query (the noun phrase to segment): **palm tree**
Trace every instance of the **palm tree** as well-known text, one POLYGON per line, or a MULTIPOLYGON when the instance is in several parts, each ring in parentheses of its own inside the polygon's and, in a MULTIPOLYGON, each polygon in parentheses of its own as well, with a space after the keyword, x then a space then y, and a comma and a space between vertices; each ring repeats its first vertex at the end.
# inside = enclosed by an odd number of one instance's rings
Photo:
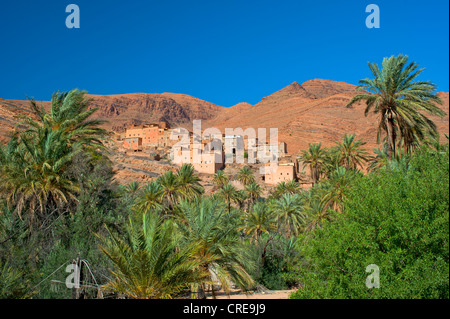
POLYGON ((181 195, 185 198, 192 198, 200 196, 203 192, 203 188, 200 183, 200 178, 195 174, 194 167, 190 164, 183 164, 177 171, 176 175, 179 183, 179 191, 181 195))
POLYGON ((327 209, 326 204, 320 197, 313 195, 310 190, 306 198, 306 203, 304 207, 304 211, 308 218, 306 229, 314 231, 317 228, 322 228, 323 222, 331 220, 331 215, 329 210, 327 209))
POLYGON ((383 150, 379 148, 374 148, 373 151, 375 154, 375 156, 372 156, 369 160, 368 172, 369 171, 374 171, 378 168, 387 166, 389 161, 386 154, 385 150, 383 150))
POLYGON ((20 120, 19 125, 24 125, 28 128, 22 134, 37 136, 44 127, 54 131, 59 131, 63 136, 69 140, 70 144, 77 143, 83 146, 84 149, 88 148, 92 151, 103 147, 102 141, 111 133, 106 130, 99 127, 106 121, 88 119, 97 111, 97 107, 89 109, 89 105, 94 99, 86 97, 86 91, 81 91, 76 88, 68 92, 57 92, 52 95, 50 112, 45 111, 44 106, 39 107, 33 99, 30 99, 30 105, 33 116, 29 116, 19 115, 20 120))
POLYGON ((303 150, 299 158, 303 163, 303 167, 309 165, 311 177, 313 181, 313 184, 316 184, 319 180, 322 174, 324 166, 324 162, 326 157, 326 150, 321 148, 321 143, 313 143, 309 145, 308 150, 303 150))
POLYGON ((300 193, 301 189, 300 188, 300 184, 293 180, 287 182, 283 181, 279 182, 276 186, 272 193, 273 198, 278 198, 283 194, 289 193, 291 195, 300 193))
POLYGON ((163 206, 163 191, 161 186, 157 181, 153 181, 146 184, 142 192, 138 197, 134 206, 135 210, 141 214, 149 212, 156 212, 161 210, 163 206))
POLYGON ((249 198, 248 193, 244 190, 236 190, 236 195, 234 200, 236 204, 238 204, 239 209, 242 210, 243 210, 246 200, 249 198))
POLYGON ((30 137, 13 137, 5 148, 0 148, 0 176, 2 180, 0 187, 0 193, 6 194, 6 199, 9 206, 15 206, 15 211, 20 215, 26 209, 30 214, 30 223, 36 216, 40 222, 54 212, 62 212, 72 202, 76 202, 76 195, 79 190, 79 185, 74 181, 66 177, 65 173, 70 166, 75 152, 67 146, 67 141, 61 137, 61 132, 55 132, 45 129, 39 140, 35 140, 30 137))
POLYGON ((325 209, 329 207, 337 211, 342 211, 343 207, 343 201, 348 190, 351 184, 357 173, 356 171, 349 170, 342 166, 340 166, 331 174, 329 179, 324 182, 322 189, 324 193, 322 200, 325 209))
POLYGON ((237 179, 245 186, 255 181, 255 178, 253 173, 249 167, 247 166, 243 166, 239 171, 237 175, 237 179))
POLYGON ((114 279, 103 287, 104 290, 110 290, 130 298, 139 299, 169 299, 186 290, 193 284, 204 281, 203 274, 198 271, 200 261, 193 257, 197 248, 193 245, 181 245, 181 238, 176 234, 173 221, 169 220, 163 221, 158 214, 143 214, 141 223, 134 223, 130 220, 126 234, 119 236, 108 230, 109 237, 96 236, 101 240, 100 250, 113 262, 112 274, 114 279))
POLYGON ((342 142, 337 142, 337 151, 339 155, 339 164, 349 169, 356 170, 358 166, 363 169, 363 162, 368 162, 369 156, 366 150, 360 148, 367 143, 361 141, 363 139, 355 140, 355 134, 351 134, 349 135, 345 134, 342 142))
POLYGON ((170 212, 172 212, 175 205, 180 195, 180 182, 175 173, 171 171, 166 171, 165 173, 159 176, 155 181, 161 186, 162 190, 163 198, 165 199, 170 212))
POLYGON ((89 99, 85 99, 85 91, 73 90, 67 93, 55 93, 52 99, 50 111, 45 111, 42 105, 40 109, 35 102, 31 100, 31 108, 32 116, 18 116, 21 120, 8 145, 0 148, 0 177, 3 181, 0 186, 0 192, 6 195, 7 201, 10 206, 14 205, 19 216, 26 207, 30 215, 30 220, 34 219, 36 212, 40 221, 53 215, 69 211, 70 204, 77 201, 76 196, 79 190, 79 185, 75 180, 68 177, 66 173, 71 166, 73 158, 77 155, 81 155, 93 161, 95 156, 99 156, 99 151, 102 147, 102 142, 108 134, 106 130, 99 128, 100 121, 88 119, 97 109, 88 110, 89 99), (25 130, 20 130, 21 126, 25 126, 25 130))
POLYGON ((296 236, 299 232, 302 226, 305 221, 306 217, 303 212, 303 201, 300 195, 296 194, 292 195, 287 193, 282 195, 279 199, 272 202, 271 207, 277 218, 278 228, 284 230, 287 237, 296 236))
POLYGON ((233 201, 237 201, 239 196, 238 190, 232 185, 230 184, 226 184, 219 190, 218 195, 224 200, 225 200, 228 206, 228 211, 230 214, 231 210, 231 202, 233 201))
POLYGON ((285 186, 287 192, 293 195, 294 194, 299 194, 301 191, 300 185, 297 181, 293 180, 289 181, 288 181, 285 186))
POLYGON ((436 85, 428 81, 415 81, 418 76, 424 69, 417 70, 418 66, 415 62, 408 63, 408 56, 402 54, 383 59, 381 72, 377 64, 369 63, 369 67, 373 73, 374 79, 365 78, 359 81, 358 89, 366 92, 354 96, 347 106, 348 107, 359 101, 366 100, 365 116, 372 110, 375 114, 379 114, 379 121, 377 139, 380 143, 381 132, 386 131, 386 151, 388 159, 392 159, 397 147, 403 144, 407 151, 411 150, 414 143, 420 142, 427 135, 437 135, 436 125, 421 112, 425 112, 442 117, 446 114, 435 104, 442 104, 441 100, 435 93, 436 85))
POLYGON ((245 190, 248 195, 249 199, 249 207, 254 203, 256 199, 260 197, 262 193, 261 187, 258 183, 254 182, 251 183, 245 186, 245 190))
MULTIPOLYGON (((198 296, 202 298, 206 284, 220 283, 225 292, 229 295, 232 282, 245 291, 250 289, 254 283, 249 273, 252 266, 249 262, 249 258, 246 251, 243 247, 235 228, 233 224, 227 221, 231 216, 225 213, 225 207, 221 201, 213 200, 206 198, 201 198, 191 201, 182 200, 178 206, 180 212, 178 225, 180 233, 186 245, 193 245, 197 248, 194 253, 194 258, 199 264, 198 270, 206 277, 205 281, 201 284, 193 287, 196 291, 198 296)), ((214 297, 214 285, 212 285, 213 295, 214 297)))
POLYGON ((275 229, 275 220, 273 212, 269 208, 264 202, 258 201, 252 208, 250 211, 243 215, 243 226, 240 227, 239 230, 244 232, 246 235, 250 235, 252 239, 258 242, 260 238, 264 233, 268 233, 275 229))
POLYGON ((136 181, 133 181, 131 182, 125 186, 125 190, 127 194, 128 195, 133 197, 134 196, 139 192, 140 188, 140 184, 136 181))
POLYGON ((216 185, 220 188, 221 188, 228 183, 229 179, 227 175, 225 174, 223 170, 218 170, 214 175, 213 180, 216 185))
POLYGON ((286 182, 284 181, 280 181, 282 182, 277 183, 276 187, 272 190, 272 197, 274 198, 278 198, 283 194, 288 193, 287 187, 286 186, 286 182))

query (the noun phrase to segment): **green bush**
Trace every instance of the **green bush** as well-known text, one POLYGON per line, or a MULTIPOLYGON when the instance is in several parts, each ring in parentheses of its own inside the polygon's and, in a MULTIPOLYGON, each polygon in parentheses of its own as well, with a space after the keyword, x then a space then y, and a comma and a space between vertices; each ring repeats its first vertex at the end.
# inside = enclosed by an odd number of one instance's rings
POLYGON ((425 148, 418 152, 404 165, 380 169, 355 181, 350 191, 342 213, 336 213, 332 222, 325 223, 324 227, 301 237, 300 252, 304 258, 304 263, 297 270, 301 288, 290 296, 293 298, 449 298, 449 152, 437 153, 425 148), (371 274, 366 272, 366 267, 372 263, 379 267, 380 288, 366 288, 366 278, 371 274))

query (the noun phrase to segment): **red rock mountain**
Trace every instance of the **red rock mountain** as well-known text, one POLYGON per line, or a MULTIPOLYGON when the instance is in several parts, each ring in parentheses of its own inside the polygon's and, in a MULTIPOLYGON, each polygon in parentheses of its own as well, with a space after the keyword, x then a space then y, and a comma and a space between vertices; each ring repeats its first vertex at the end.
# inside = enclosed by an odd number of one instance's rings
MULTIPOLYGON (((309 143, 321 142, 326 147, 331 146, 342 139, 345 133, 349 134, 354 133, 360 138, 367 142, 366 149, 371 150, 377 146, 376 137, 378 119, 376 115, 370 113, 366 118, 364 115, 365 103, 356 104, 351 108, 344 107, 357 92, 355 86, 344 82, 316 79, 300 84, 295 82, 264 98, 257 105, 241 107, 241 103, 226 109, 214 118, 207 121, 207 126, 217 127, 223 131, 227 128, 233 128, 240 127, 244 129, 251 127, 256 129, 262 127, 267 128, 278 128, 278 140, 286 142, 288 153, 295 153, 307 148, 309 143)), ((437 93, 443 101, 442 109, 448 114, 443 118, 430 116, 436 123, 441 134, 449 132, 449 108, 448 93, 437 93)))
POLYGON ((174 126, 189 123, 196 119, 207 120, 217 115, 224 107, 218 106, 214 104, 188 95, 172 93, 151 94, 139 93, 134 94, 114 95, 88 95, 93 99, 92 106, 100 109, 95 116, 101 119, 107 120, 111 129, 118 132, 122 132, 130 124, 141 124, 147 122, 155 122, 163 120, 174 126))
MULTIPOLYGON (((90 95, 94 100, 91 106, 100 108, 95 117, 108 121, 105 127, 121 133, 127 125, 163 120, 174 126, 190 127, 194 119, 202 119, 202 128, 217 127, 224 132, 225 128, 278 128, 280 141, 286 141, 289 154, 308 147, 308 143, 321 142, 325 146, 332 146, 337 141, 341 140, 345 133, 355 133, 358 138, 363 138, 367 143, 366 147, 370 150, 376 146, 376 134, 378 119, 375 115, 364 116, 365 105, 361 103, 351 108, 344 107, 356 92, 356 86, 344 82, 316 79, 300 84, 295 82, 264 98, 255 105, 243 102, 227 108, 187 95, 171 93, 151 94, 140 93, 117 95, 90 95)), ((16 122, 13 115, 27 112, 28 101, 6 100, 0 99, 0 140, 5 141, 16 122)), ((448 114, 443 118, 431 117, 435 122, 441 134, 449 132, 449 93, 437 93, 443 101, 442 109, 448 114)), ((47 108, 50 102, 43 102, 47 108)))

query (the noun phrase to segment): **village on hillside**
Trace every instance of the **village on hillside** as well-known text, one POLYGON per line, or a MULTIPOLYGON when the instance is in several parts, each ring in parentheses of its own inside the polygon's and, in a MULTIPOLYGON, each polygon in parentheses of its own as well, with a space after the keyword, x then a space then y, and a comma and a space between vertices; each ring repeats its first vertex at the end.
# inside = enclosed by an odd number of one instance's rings
MULTIPOLYGON (((170 127, 168 123, 162 121, 155 123, 147 123, 139 125, 130 124, 124 133, 114 133, 115 148, 120 155, 115 156, 121 164, 120 168, 124 168, 125 163, 135 162, 134 169, 129 167, 129 176, 140 175, 141 180, 148 181, 155 178, 166 170, 185 164, 192 164, 195 170, 207 181, 213 177, 219 170, 223 170, 232 176, 236 174, 238 170, 244 166, 250 166, 254 172, 257 183, 269 187, 274 186, 281 182, 296 181, 308 188, 312 183, 307 168, 296 156, 287 152, 287 144, 283 142, 273 145, 266 141, 259 143, 257 137, 255 147, 250 146, 249 139, 241 135, 222 135, 217 144, 213 144, 219 139, 207 136, 199 141, 200 150, 196 150, 191 143, 194 133, 189 130, 189 143, 185 146, 189 151, 189 156, 182 156, 181 148, 177 149, 180 161, 174 163, 174 156, 171 152, 179 141, 176 137, 171 139, 175 129, 170 127), (261 162, 257 154, 263 154, 267 157, 276 152, 277 165, 275 169, 269 169, 270 163, 261 162), (243 149, 244 163, 237 163, 236 159, 238 151, 243 149), (193 161, 193 156, 196 151, 201 154, 198 161, 193 161), (233 159, 230 161, 224 160, 229 156, 233 159), (232 145, 228 150, 224 145, 232 145), (267 169, 260 169, 266 165, 267 169), (254 158, 254 162, 248 159, 254 158)), ((127 173, 123 173, 125 181, 127 173)))

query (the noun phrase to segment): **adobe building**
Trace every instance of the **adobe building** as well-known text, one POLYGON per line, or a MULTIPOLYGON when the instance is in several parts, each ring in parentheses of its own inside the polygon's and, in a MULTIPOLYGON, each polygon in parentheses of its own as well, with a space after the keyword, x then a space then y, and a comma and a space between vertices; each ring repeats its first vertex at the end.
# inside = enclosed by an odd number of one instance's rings
POLYGON ((200 173, 213 174, 224 167, 224 155, 222 150, 211 149, 209 141, 205 140, 202 140, 201 143, 192 145, 186 145, 186 149, 183 151, 181 148, 176 150, 175 151, 179 161, 174 163, 180 166, 187 163, 191 163, 196 171, 200 173))
MULTIPOLYGON (((167 136, 168 131, 170 127, 167 123, 163 122, 157 123, 148 123, 141 125, 130 125, 127 129, 125 135, 125 139, 138 137, 142 139, 142 146, 158 146, 160 142, 160 138, 167 136)), ((124 142, 124 147, 127 148, 126 144, 124 142)), ((167 143, 166 139, 162 143, 167 143)), ((170 133, 168 136, 170 137, 170 133)))
POLYGON ((142 151, 142 138, 140 137, 128 137, 124 139, 123 143, 123 147, 126 149, 133 151, 142 151))
POLYGON ((291 162, 284 163, 278 163, 277 167, 273 171, 269 169, 271 163, 267 163, 265 167, 266 168, 264 176, 264 181, 266 184, 275 185, 282 181, 287 182, 291 181, 296 180, 296 172, 295 163, 291 162))

